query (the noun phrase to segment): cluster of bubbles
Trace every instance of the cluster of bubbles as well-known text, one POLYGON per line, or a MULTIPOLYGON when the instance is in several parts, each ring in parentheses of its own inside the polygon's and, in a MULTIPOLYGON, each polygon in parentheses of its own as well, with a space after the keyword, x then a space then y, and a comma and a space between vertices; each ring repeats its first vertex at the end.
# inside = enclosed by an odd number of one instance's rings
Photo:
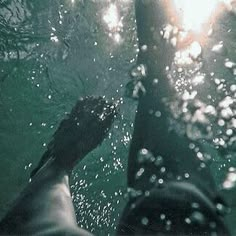
MULTIPOLYGON (((236 87, 235 83, 236 69, 236 59, 229 52, 224 41, 220 39, 217 43, 214 39, 219 37, 215 31, 216 21, 215 25, 211 24, 208 30, 202 38, 193 32, 189 32, 172 24, 165 24, 160 32, 162 39, 166 41, 171 47, 175 48, 175 55, 171 64, 166 67, 167 78, 171 86, 175 91, 177 95, 173 99, 165 101, 171 112, 170 124, 171 128, 176 129, 178 133, 186 134, 192 142, 203 141, 215 147, 223 157, 234 159, 236 147, 236 87), (216 72, 212 69, 208 70, 207 62, 221 66, 221 71, 225 71, 223 75, 216 72), (218 59, 223 57, 223 60, 218 59)), ((147 69, 145 64, 139 64, 132 68, 130 73, 131 81, 127 84, 126 91, 126 96, 136 99, 146 94, 146 89, 143 82, 147 76, 147 69)), ((235 187, 234 172, 231 166, 225 181, 222 185, 225 188, 235 187)), ((225 1, 224 4, 231 13, 234 13, 235 6, 234 1, 225 1)), ((233 30, 232 26, 225 26, 225 34, 220 37, 228 37, 233 34, 233 30)), ((137 179, 145 173, 145 169, 141 168, 137 173, 137 179)), ((146 45, 141 45, 139 50, 144 51, 150 50, 146 45)), ((151 111, 154 113, 159 111, 151 111)))
POLYGON ((104 11, 103 16, 103 20, 106 26, 108 32, 108 36, 113 39, 114 42, 118 44, 122 43, 124 40, 122 36, 124 29, 123 20, 124 22, 124 15, 123 11, 127 11, 129 10, 131 1, 129 0, 120 0, 118 5, 116 2, 109 2, 108 6, 104 11))
MULTIPOLYGON (((178 46, 183 43, 183 41, 187 34, 186 32, 179 30, 175 25, 167 24, 160 33, 166 41, 176 48, 175 58, 174 59, 171 66, 167 66, 166 69, 167 76, 171 85, 175 90, 178 98, 174 101, 170 101, 169 105, 175 119, 178 119, 182 121, 186 124, 186 133, 191 140, 206 139, 213 143, 218 147, 222 147, 225 149, 235 151, 235 132, 236 128, 235 124, 236 110, 236 91, 235 83, 231 82, 229 86, 226 82, 226 79, 218 79, 215 73, 206 71, 205 66, 205 57, 208 52, 202 47, 200 42, 194 41, 183 46, 184 45, 178 46), (209 86, 210 83, 209 94, 204 94, 202 97, 204 86, 209 86), (218 94, 218 98, 214 98, 210 93, 214 92, 218 94), (211 91, 213 87, 215 91, 211 91)), ((230 79, 236 75, 236 63, 225 56, 227 55, 227 50, 222 40, 211 48, 211 52, 221 56, 226 57, 222 66, 222 70, 226 69, 231 72, 231 76, 227 75, 230 79)), ((208 34, 209 38, 211 36, 213 29, 211 29, 208 34)), ((215 58, 213 62, 217 62, 215 58)))
POLYGON ((186 125, 186 133, 190 139, 195 140, 204 139, 212 142, 218 146, 226 148, 233 151, 235 150, 235 117, 236 113, 235 106, 235 98, 227 96, 221 101, 219 103, 217 107, 215 107, 211 104, 207 104, 195 98, 197 94, 196 90, 191 93, 185 91, 180 101, 171 102, 170 107, 175 119, 181 119, 186 125))
POLYGON ((144 64, 140 64, 133 67, 130 74, 131 80, 126 86, 126 96, 134 99, 138 99, 141 96, 146 94, 146 90, 144 85, 143 84, 143 79, 147 76, 146 67, 144 64))
POLYGON ((191 206, 192 213, 188 216, 186 216, 180 219, 173 219, 173 216, 163 213, 162 212, 156 215, 154 219, 150 219, 146 216, 142 216, 140 220, 141 225, 149 227, 149 225, 153 225, 154 224, 153 220, 155 220, 155 225, 158 225, 158 229, 162 231, 166 231, 167 232, 172 230, 172 225, 174 224, 175 225, 176 224, 176 220, 178 220, 178 222, 182 220, 182 224, 185 225, 192 225, 196 227, 208 227, 211 231, 212 235, 217 235, 216 232, 216 226, 217 228, 216 222, 212 221, 209 221, 206 216, 202 213, 201 208, 199 204, 194 202, 191 206))
MULTIPOLYGON (((137 215, 136 220, 138 222, 145 228, 149 229, 150 224, 154 230, 156 226, 160 232, 169 232, 173 230, 173 225, 176 226, 182 221, 182 225, 188 225, 191 227, 199 227, 208 228, 212 235, 217 235, 217 223, 212 219, 208 219, 209 215, 204 213, 204 208, 201 203, 196 200, 187 207, 191 207, 186 212, 177 217, 170 213, 170 208, 167 212, 163 209, 159 210, 155 209, 155 203, 153 201, 153 210, 151 214, 151 218, 145 211, 143 214, 137 215)), ((159 168, 159 172, 163 173, 166 171, 164 167, 164 159, 160 156, 155 157, 148 149, 142 148, 138 153, 138 162, 144 165, 136 172, 136 180, 142 178, 146 171, 145 167, 148 162, 154 165, 159 168)), ((151 195, 150 191, 143 186, 142 190, 135 188, 128 188, 128 192, 129 198, 134 199, 140 198, 148 200, 151 195)), ((230 189, 235 186, 236 180, 236 172, 235 168, 230 167, 228 175, 224 182, 222 187, 226 189, 230 189)), ((221 202, 221 200, 215 201, 215 210, 218 215, 224 215, 230 212, 230 209, 221 202)), ((162 178, 158 178, 154 173, 150 178, 149 181, 157 187, 165 188, 164 181, 162 178)), ((130 205, 131 209, 135 209, 140 206, 138 206, 135 201, 130 205)), ((184 176, 185 179, 189 179, 191 174, 185 173, 184 176)), ((189 144, 191 149, 195 148, 195 144, 189 144)), ((161 207, 158 204, 157 207, 161 207)))

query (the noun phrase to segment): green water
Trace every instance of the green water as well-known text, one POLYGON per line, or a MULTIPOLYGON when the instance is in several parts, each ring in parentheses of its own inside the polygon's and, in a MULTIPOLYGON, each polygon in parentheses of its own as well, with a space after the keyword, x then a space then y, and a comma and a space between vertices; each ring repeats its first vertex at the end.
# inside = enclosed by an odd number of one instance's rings
MULTIPOLYGON (((119 216, 127 200, 126 195, 126 172, 128 151, 137 103, 124 96, 126 84, 130 81, 129 74, 130 69, 134 66, 137 55, 137 44, 133 1, 116 1, 122 20, 122 27, 112 34, 104 19, 107 9, 112 2, 108 0, 99 1, 79 0, 73 2, 66 0, 43 0, 39 1, 17 0, 0 0, 0 147, 0 163, 1 167, 0 176, 0 201, 1 217, 9 208, 13 200, 27 183, 30 171, 34 168, 46 148, 46 144, 56 129, 60 121, 71 108, 79 97, 87 95, 102 95, 111 100, 121 99, 120 113, 108 137, 101 146, 83 160, 75 171, 72 180, 72 191, 79 225, 98 235, 113 235, 119 216)), ((225 159, 218 157, 212 168, 218 184, 222 182, 229 166, 236 166, 236 155, 232 154, 230 165, 225 159)), ((236 190, 232 189, 227 195, 228 201, 232 203, 232 213, 228 220, 232 232, 236 236, 235 219, 236 190)), ((219 40, 226 40, 228 44, 227 52, 219 58, 236 57, 236 39, 223 34, 219 40)), ((214 66, 214 72, 218 72, 226 76, 229 83, 235 83, 235 76, 218 66, 214 66)), ((235 30, 235 17, 232 22, 228 22, 232 29, 235 30)))

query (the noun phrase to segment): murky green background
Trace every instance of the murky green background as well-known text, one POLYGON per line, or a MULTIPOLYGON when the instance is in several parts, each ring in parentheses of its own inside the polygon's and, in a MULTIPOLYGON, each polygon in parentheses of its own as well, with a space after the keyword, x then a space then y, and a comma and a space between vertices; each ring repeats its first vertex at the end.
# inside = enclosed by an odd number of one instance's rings
MULTIPOLYGON (((137 45, 133 1, 85 0, 42 0, 38 1, 18 0, 0 0, 0 168, 0 201, 1 217, 7 211, 13 200, 26 184, 28 180, 30 172, 35 166, 46 148, 46 144, 67 112, 69 112, 79 97, 87 95, 105 96, 110 100, 121 100, 120 113, 112 129, 104 143, 82 161, 74 172, 72 180, 72 190, 78 218, 78 222, 80 226, 98 235, 112 235, 126 201, 126 173, 128 149, 132 132, 134 118, 137 102, 125 97, 125 87, 129 80, 129 71, 134 66, 137 53, 137 45), (119 29, 111 31, 104 20, 108 6, 116 2, 122 24, 119 29)), ((223 181, 229 163, 224 159, 219 159, 213 165, 213 171, 219 184, 223 181)), ((232 55, 236 53, 236 38, 228 38, 223 34, 221 41, 228 40, 228 50, 232 55)), ((228 217, 231 230, 236 233, 236 229, 234 225, 236 217, 234 208, 233 213, 228 217)), ((227 199, 235 205, 236 189, 227 192, 227 199)), ((227 79, 234 83, 236 78, 230 72, 227 79)), ((235 154, 231 159, 230 166, 235 166, 235 154)), ((235 31, 235 22, 230 22, 231 28, 235 31)), ((226 51, 223 57, 228 56, 226 51)), ((220 65, 217 69, 221 72, 220 65)))

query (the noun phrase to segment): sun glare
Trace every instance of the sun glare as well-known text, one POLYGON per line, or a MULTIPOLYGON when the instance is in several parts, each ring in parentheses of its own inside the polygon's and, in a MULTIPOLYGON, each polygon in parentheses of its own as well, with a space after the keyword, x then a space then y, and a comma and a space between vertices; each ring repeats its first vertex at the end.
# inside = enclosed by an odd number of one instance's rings
POLYGON ((106 24, 107 28, 109 32, 109 37, 111 37, 114 41, 115 42, 119 44, 122 41, 121 34, 123 27, 122 18, 119 13, 119 11, 116 5, 114 4, 110 4, 110 5, 106 10, 104 13, 103 18, 103 20, 106 24))
POLYGON ((103 19, 107 24, 108 28, 111 30, 113 30, 119 26, 119 19, 118 10, 115 4, 111 4, 107 10, 107 11, 103 17, 103 19))
POLYGON ((177 11, 177 16, 184 30, 189 31, 189 30, 197 32, 201 31, 202 27, 208 22, 214 13, 218 4, 219 4, 220 0, 173 0, 174 2, 175 7, 177 11))

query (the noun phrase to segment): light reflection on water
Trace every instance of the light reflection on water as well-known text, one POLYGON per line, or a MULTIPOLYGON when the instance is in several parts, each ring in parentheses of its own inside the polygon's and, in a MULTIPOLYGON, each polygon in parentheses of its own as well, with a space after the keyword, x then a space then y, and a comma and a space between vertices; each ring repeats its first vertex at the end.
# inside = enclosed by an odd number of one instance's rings
POLYGON ((193 30, 191 31, 201 32, 204 24, 208 23, 210 19, 214 13, 217 9, 218 6, 221 1, 217 0, 206 0, 190 1, 192 2, 185 0, 174 0, 175 7, 177 11, 177 18, 180 18, 181 25, 186 31, 193 30))
MULTIPOLYGON (((222 148, 226 149, 230 152, 234 152, 235 148, 234 138, 235 134, 234 118, 236 114, 235 105, 235 94, 231 89, 227 88, 227 84, 226 80, 222 78, 219 83, 215 86, 215 92, 219 95, 212 98, 214 89, 211 80, 218 80, 217 73, 213 73, 210 69, 206 67, 206 63, 209 63, 209 59, 214 61, 212 63, 218 66, 216 53, 221 56, 226 57, 221 65, 222 71, 225 71, 224 67, 229 69, 234 76, 235 68, 235 63, 226 56, 227 51, 222 40, 218 44, 212 45, 212 38, 215 38, 218 32, 214 32, 215 28, 218 23, 217 17, 220 18, 227 9, 228 4, 233 4, 233 1, 229 2, 213 0, 209 1, 198 1, 190 2, 185 0, 181 1, 176 0, 174 3, 178 9, 176 14, 175 9, 169 16, 170 23, 164 26, 162 31, 160 32, 164 40, 176 49, 175 57, 170 67, 167 68, 168 77, 172 85, 177 92, 179 99, 171 105, 174 116, 179 118, 183 121, 187 122, 186 127, 186 132, 190 139, 206 139, 218 148, 222 148), (215 118, 209 117, 205 111, 208 106, 214 107, 215 111, 215 118), (231 137, 226 136, 222 131, 222 127, 227 130, 234 130, 231 137), (211 34, 205 32, 207 23, 211 29, 211 34), (194 94, 194 97, 190 96, 186 100, 186 94, 194 94), (179 109, 182 111, 179 117, 177 114, 179 109), (227 101, 227 106, 221 106, 227 101), (221 15, 214 13, 220 11, 221 15), (195 110, 190 110, 193 105, 195 110), (207 4, 211 7, 206 7, 207 4)), ((225 35, 231 32, 232 28, 228 28, 225 35)), ((229 86, 233 86, 233 80, 229 86)))
POLYGON ((130 5, 132 1, 122 0, 118 2, 120 4, 110 3, 109 4, 104 11, 102 18, 105 24, 106 24, 106 28, 108 29, 108 33, 109 37, 113 39, 115 43, 120 43, 124 40, 122 39, 123 25, 123 20, 124 16, 121 15, 122 8, 124 8, 130 5))

